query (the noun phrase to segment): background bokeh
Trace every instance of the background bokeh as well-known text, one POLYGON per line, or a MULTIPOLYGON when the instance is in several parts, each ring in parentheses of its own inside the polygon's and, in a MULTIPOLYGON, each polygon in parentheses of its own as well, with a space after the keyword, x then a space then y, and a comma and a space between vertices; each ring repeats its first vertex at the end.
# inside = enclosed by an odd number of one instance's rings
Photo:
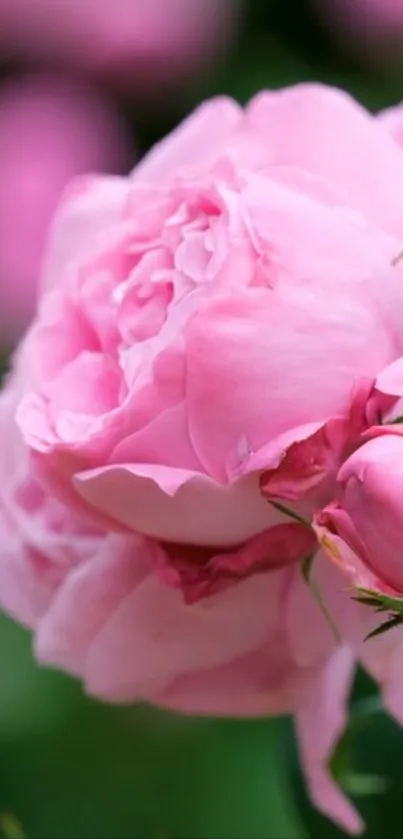
MULTIPOLYGON (((200 100, 223 91, 244 102, 260 88, 273 88, 304 80, 319 80, 345 87, 374 111, 403 99, 403 0, 0 0, 0 355, 4 362, 32 315, 49 220, 69 178, 88 170, 126 172, 151 144, 167 132, 200 100)), ((39 669, 33 661, 29 634, 0 615, 0 836, 45 839, 297 839, 311 837, 335 839, 344 835, 311 808, 301 777, 291 723, 284 719, 244 721, 185 719, 150 708, 108 707, 84 696, 78 683, 58 673, 39 669)), ((382 712, 373 685, 359 672, 354 690, 349 728, 337 751, 332 770, 368 820, 367 837, 397 839, 403 835, 403 732, 382 712)))

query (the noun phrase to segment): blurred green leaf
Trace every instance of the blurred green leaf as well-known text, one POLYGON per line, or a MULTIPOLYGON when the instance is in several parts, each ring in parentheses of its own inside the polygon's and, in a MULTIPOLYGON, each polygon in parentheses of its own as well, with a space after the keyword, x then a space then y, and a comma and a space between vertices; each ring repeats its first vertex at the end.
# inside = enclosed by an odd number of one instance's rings
POLYGON ((32 660, 28 635, 8 621, 0 621, 0 665, 3 683, 8 684, 8 700, 1 707, 0 750, 0 811, 17 813, 29 839, 147 839, 163 836, 175 839, 302 839, 305 835, 292 799, 287 763, 283 748, 284 722, 271 720, 205 720, 182 717, 145 707, 131 708, 109 707, 83 696, 77 682, 39 668, 32 660), (20 697, 10 689, 24 691, 20 697))
POLYGON ((0 815, 0 831, 2 836, 6 839, 25 839, 25 835, 19 822, 14 815, 8 813, 0 815))

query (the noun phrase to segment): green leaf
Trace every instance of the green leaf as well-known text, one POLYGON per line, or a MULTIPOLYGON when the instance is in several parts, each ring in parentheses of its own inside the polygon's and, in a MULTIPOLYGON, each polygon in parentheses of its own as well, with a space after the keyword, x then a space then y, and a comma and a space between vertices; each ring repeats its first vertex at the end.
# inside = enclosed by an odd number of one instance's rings
POLYGON ((390 785, 390 781, 386 778, 382 776, 361 774, 353 771, 347 772, 340 778, 340 783, 346 793, 350 795, 359 797, 383 794, 387 791, 390 785))
POLYGON ((6 839, 25 839, 25 836, 19 822, 14 815, 9 813, 0 814, 0 834, 6 839))

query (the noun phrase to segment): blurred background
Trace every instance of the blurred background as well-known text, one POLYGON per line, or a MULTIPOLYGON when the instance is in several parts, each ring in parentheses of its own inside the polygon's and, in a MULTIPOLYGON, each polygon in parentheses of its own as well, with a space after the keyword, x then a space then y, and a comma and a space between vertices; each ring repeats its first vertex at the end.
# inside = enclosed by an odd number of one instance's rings
MULTIPOLYGON (((319 80, 345 87, 374 111, 403 99, 403 0, 0 0, 0 354, 4 362, 31 317, 49 221, 68 180, 84 171, 127 172, 151 144, 166 133, 203 98, 225 92, 244 102, 260 88, 275 88, 302 80, 319 80)), ((0 836, 16 839, 138 839, 301 839, 308 837, 336 839, 344 835, 310 808, 298 763, 291 724, 288 720, 232 721, 184 719, 151 708, 109 708, 84 696, 79 684, 61 674, 38 669, 33 662, 29 635, 0 615, 0 836)), ((394 839, 403 836, 403 733, 382 713, 373 685, 359 672, 353 695, 349 730, 338 747, 332 768, 341 785, 353 796, 368 822, 367 837, 394 839)))

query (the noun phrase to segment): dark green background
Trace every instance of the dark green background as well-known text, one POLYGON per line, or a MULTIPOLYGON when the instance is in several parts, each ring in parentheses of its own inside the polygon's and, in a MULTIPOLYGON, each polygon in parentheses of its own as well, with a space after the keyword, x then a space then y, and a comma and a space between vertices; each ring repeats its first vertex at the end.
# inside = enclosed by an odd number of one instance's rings
MULTIPOLYGON (((60 674, 38 669, 32 661, 29 635, 6 619, 0 618, 0 813, 15 813, 28 837, 131 839, 202 839, 336 837, 343 835, 309 806, 299 768, 291 724, 288 720, 244 721, 189 720, 146 708, 109 708, 83 696, 80 685, 60 674)), ((125 99, 119 103, 143 150, 173 126, 199 99, 224 91, 243 101, 260 88, 278 87, 301 80, 318 79, 346 87, 373 110, 403 99, 403 76, 398 60, 393 66, 365 63, 321 24, 308 2, 285 0, 250 0, 246 7, 240 33, 229 54, 189 89, 154 108, 125 99)), ((374 695, 374 687, 362 675, 356 682, 351 729, 338 758, 338 772, 343 782, 352 771, 381 776, 386 790, 356 799, 368 822, 367 837, 403 837, 403 733, 375 707, 372 713, 361 710, 364 697, 374 695)), ((4 67, 4 75, 21 68, 4 67)))

